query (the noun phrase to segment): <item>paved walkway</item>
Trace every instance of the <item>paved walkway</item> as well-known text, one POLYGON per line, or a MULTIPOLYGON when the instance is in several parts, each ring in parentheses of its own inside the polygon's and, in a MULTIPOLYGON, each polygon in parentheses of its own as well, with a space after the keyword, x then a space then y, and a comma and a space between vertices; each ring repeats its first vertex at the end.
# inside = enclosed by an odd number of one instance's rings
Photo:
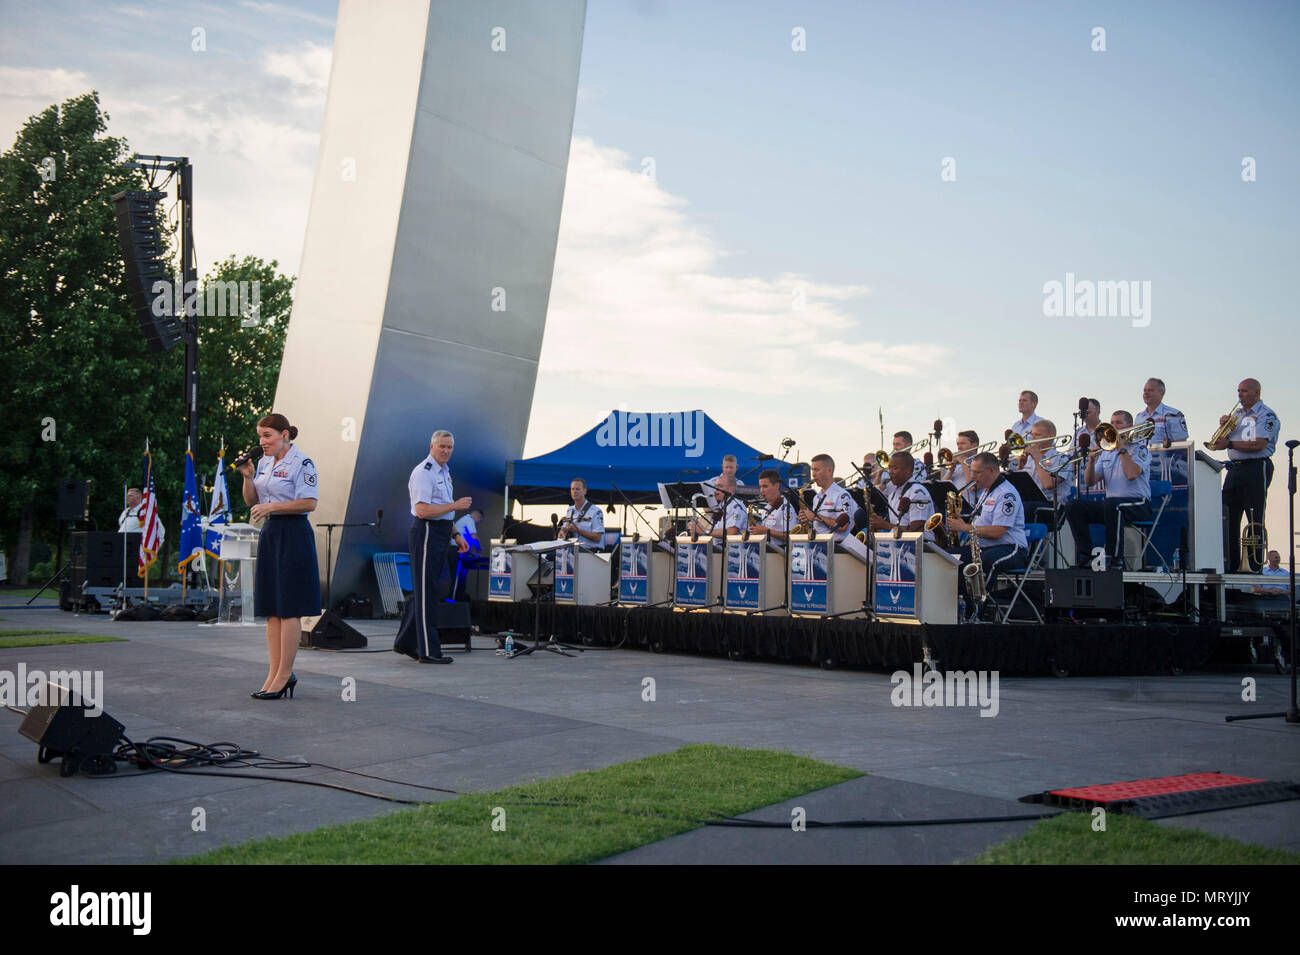
MULTIPOLYGON (((458 790, 481 790, 628 761, 695 742, 784 749, 864 770, 872 776, 757 813, 788 822, 792 805, 803 805, 811 818, 924 817, 1024 812, 1016 797, 1049 788, 1209 770, 1280 780, 1300 778, 1299 728, 1275 720, 1225 724, 1225 713, 1284 708, 1288 681, 1265 667, 1228 667, 1176 677, 1002 680, 997 717, 983 719, 974 708, 903 708, 892 706, 889 674, 627 651, 589 651, 571 660, 546 653, 510 660, 493 655, 485 638, 450 666, 422 666, 390 652, 359 654, 301 652, 296 700, 250 701, 266 670, 264 631, 180 623, 117 623, 104 616, 77 616, 48 610, 0 611, 0 628, 39 628, 126 636, 128 643, 0 650, 0 670, 85 668, 104 672, 106 708, 135 740, 162 734, 201 742, 230 741, 279 757, 300 758, 458 790), (1257 679, 1259 703, 1240 702, 1244 676, 1257 679), (355 680, 356 702, 343 702, 344 680, 355 680), (654 679, 655 701, 642 700, 645 678, 654 679)), ((0 817, 0 860, 7 862, 94 863, 159 861, 261 836, 288 834, 392 811, 399 807, 349 794, 274 782, 175 776, 58 777, 57 764, 37 765, 35 745, 17 733, 19 715, 0 711, 0 817), (206 810, 207 832, 190 829, 195 807, 206 810)), ((1024 830, 1027 823, 870 831, 770 832, 712 829, 677 837, 609 861, 656 862, 951 862, 1024 830)), ((1300 851, 1300 803, 1290 803, 1196 816, 1167 822, 1300 851)), ((310 777, 421 798, 428 794, 321 770, 309 770, 310 777)), ((374 647, 389 647, 395 621, 361 622, 374 647)))

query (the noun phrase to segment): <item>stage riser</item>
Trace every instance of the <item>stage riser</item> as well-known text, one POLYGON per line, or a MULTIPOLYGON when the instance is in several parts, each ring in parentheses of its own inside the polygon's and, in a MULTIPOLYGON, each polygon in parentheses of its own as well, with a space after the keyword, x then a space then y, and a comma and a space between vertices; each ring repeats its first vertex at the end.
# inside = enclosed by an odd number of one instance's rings
MULTIPOLYGON (((584 638, 597 646, 613 646, 624 640, 623 647, 719 655, 735 652, 751 657, 789 662, 816 663, 828 662, 890 672, 923 661, 927 643, 932 657, 945 670, 995 670, 1004 675, 1042 676, 1063 668, 1073 675, 1159 674, 1201 667, 1210 657, 1219 638, 1219 626, 1081 626, 1077 624, 924 626, 842 620, 754 617, 717 613, 680 613, 667 610, 612 607, 556 607, 551 627, 551 607, 542 607, 542 631, 579 646, 584 638)), ((476 602, 473 607, 474 621, 485 634, 510 630, 517 634, 531 634, 534 616, 532 604, 476 602)))

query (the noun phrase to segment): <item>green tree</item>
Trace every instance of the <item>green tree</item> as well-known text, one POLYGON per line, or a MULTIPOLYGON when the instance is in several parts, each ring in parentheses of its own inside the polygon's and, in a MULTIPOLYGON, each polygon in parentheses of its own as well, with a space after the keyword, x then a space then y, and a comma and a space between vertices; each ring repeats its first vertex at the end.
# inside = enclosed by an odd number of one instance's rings
MULTIPOLYGON (((0 536, 9 552, 10 580, 25 580, 32 537, 56 542, 55 489, 63 477, 92 478, 91 515, 100 528, 115 529, 123 485, 139 484, 144 441, 151 440, 155 485, 170 547, 176 546, 183 489, 185 428, 182 347, 160 354, 148 351, 131 307, 111 202, 113 192, 146 187, 141 172, 123 165, 130 153, 126 141, 109 136, 96 92, 48 108, 25 124, 12 148, 0 160, 0 378, 10 386, 0 391, 0 408, 9 438, 0 447, 0 536)), ((245 328, 239 316, 204 316, 199 319, 200 391, 200 447, 194 450, 198 473, 210 475, 223 434, 231 448, 250 441, 257 418, 269 410, 279 369, 293 280, 278 273, 276 263, 230 257, 215 269, 208 280, 260 282, 260 322, 245 328)))

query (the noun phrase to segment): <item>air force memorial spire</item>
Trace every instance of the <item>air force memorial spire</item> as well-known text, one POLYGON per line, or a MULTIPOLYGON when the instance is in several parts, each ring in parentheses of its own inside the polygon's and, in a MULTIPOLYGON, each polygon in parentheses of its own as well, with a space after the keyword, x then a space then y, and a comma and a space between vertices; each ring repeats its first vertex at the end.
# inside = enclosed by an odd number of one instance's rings
MULTIPOLYGON (((531 3, 526 0, 415 0, 384 4, 340 0, 328 94, 299 278, 274 405, 321 440, 313 448, 323 488, 315 523, 373 522, 377 509, 404 514, 406 459, 438 427, 457 437, 457 487, 491 512, 500 502, 505 462, 522 455, 549 297, 575 106, 586 0, 531 3)), ((335 538, 333 591, 371 590, 370 553, 405 548, 406 526, 395 520, 380 529, 346 527, 335 538)))

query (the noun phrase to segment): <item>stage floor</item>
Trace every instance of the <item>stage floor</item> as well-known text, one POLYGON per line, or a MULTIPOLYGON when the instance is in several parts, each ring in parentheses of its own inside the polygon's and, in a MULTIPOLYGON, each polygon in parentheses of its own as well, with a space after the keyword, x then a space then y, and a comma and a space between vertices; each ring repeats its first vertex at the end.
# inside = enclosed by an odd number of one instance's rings
MULTIPOLYGON (((247 698, 265 673, 264 631, 206 627, 191 623, 127 623, 48 610, 6 611, 0 627, 112 634, 131 642, 0 650, 0 669, 101 669, 105 675, 105 708, 136 739, 165 734, 203 742, 230 741, 276 756, 302 758, 460 790, 481 790, 623 762, 697 742, 785 749, 870 772, 870 779, 794 800, 814 818, 920 816, 1033 810, 1011 801, 1022 795, 1059 787, 1212 770, 1277 780, 1300 779, 1299 729, 1279 720, 1224 724, 1224 714, 1284 709, 1288 682, 1267 666, 1220 667, 1172 677, 1001 678, 997 717, 980 717, 978 708, 895 708, 889 674, 635 650, 590 651, 571 660, 546 653, 512 660, 493 655, 487 638, 449 667, 422 666, 394 654, 299 653, 295 700, 260 702, 247 698), (1256 679, 1259 703, 1241 703, 1242 678, 1256 679), (357 702, 341 701, 343 678, 355 677, 357 702), (655 679, 656 702, 642 701, 644 678, 655 679)), ((115 779, 59 778, 57 764, 38 765, 35 744, 18 735, 19 715, 2 710, 8 728, 0 728, 0 857, 8 863, 130 863, 162 861, 257 837, 283 835, 393 811, 399 807, 348 794, 282 783, 120 772, 115 779), (206 809, 207 832, 190 831, 193 808, 206 809)), ((749 829, 687 834, 613 861, 951 862, 970 857, 1028 825, 907 830, 887 837, 821 833, 799 840, 798 857, 757 854, 749 829)), ((1161 821, 1300 852, 1300 814, 1292 802, 1161 821)), ((310 777, 421 798, 426 795, 320 769, 310 777)), ((395 621, 358 622, 376 649, 389 646, 395 621)), ((788 818, 788 810, 772 806, 763 816, 788 818)))

